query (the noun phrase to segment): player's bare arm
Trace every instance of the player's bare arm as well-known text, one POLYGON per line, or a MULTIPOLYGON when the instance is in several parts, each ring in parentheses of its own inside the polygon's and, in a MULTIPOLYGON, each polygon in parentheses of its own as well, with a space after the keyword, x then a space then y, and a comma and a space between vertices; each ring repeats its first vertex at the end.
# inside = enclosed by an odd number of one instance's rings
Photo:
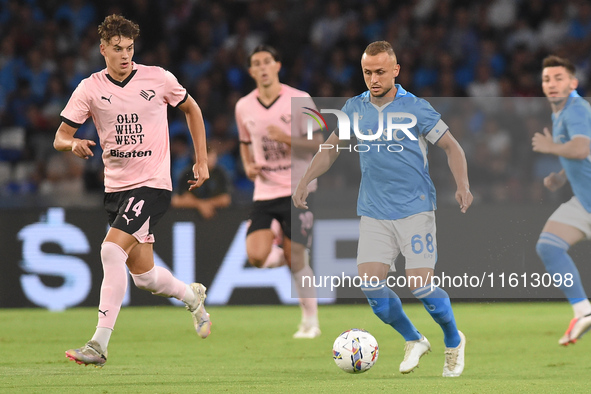
POLYGON ((244 170, 246 175, 250 180, 254 181, 256 177, 260 174, 262 166, 259 164, 255 163, 249 144, 241 142, 240 147, 240 152, 244 170))
POLYGON ((56 150, 61 151, 72 151, 77 156, 84 159, 88 159, 90 156, 94 156, 91 147, 97 144, 91 140, 79 139, 74 137, 77 129, 62 122, 56 133, 53 145, 56 150))
POLYGON ((348 142, 339 139, 335 132, 333 132, 326 141, 324 145, 333 147, 333 149, 323 149, 318 152, 314 156, 302 178, 299 182, 292 197, 296 208, 304 209, 308 209, 306 200, 308 195, 308 191, 307 187, 309 183, 323 174, 331 167, 339 155, 340 153, 335 147, 339 145, 344 146, 348 142))
POLYGON ((536 133, 532 139, 532 143, 533 151, 547 154, 551 154, 569 159, 582 160, 587 158, 591 154, 590 143, 591 143, 590 139, 585 136, 575 136, 569 141, 563 144, 558 144, 553 141, 553 137, 548 128, 544 128, 543 133, 536 133))
POLYGON ((301 152, 305 152, 306 153, 310 152, 315 153, 319 151, 319 146, 324 142, 324 138, 320 132, 313 133, 313 138, 309 140, 307 137, 296 138, 292 138, 291 145, 295 153, 301 152))
POLYGON ((278 127, 274 125, 268 126, 268 134, 270 139, 287 144, 296 150, 296 151, 317 152, 319 146, 323 141, 323 136, 319 133, 314 133, 312 139, 310 140, 305 137, 301 138, 295 138, 285 133, 278 127))
POLYGON ((448 130, 440 139, 436 144, 445 151, 448 159, 448 164, 456 183, 457 189, 455 195, 456 200, 459 204, 462 213, 465 213, 472 203, 473 197, 469 189, 469 183, 467 171, 467 164, 464 152, 459 144, 448 130))
POLYGON ((206 135, 202 112, 198 105, 192 97, 188 96, 187 100, 182 104, 179 107, 185 114, 187 122, 193 141, 195 152, 196 162, 193 167, 193 170, 195 181, 190 182, 189 190, 192 190, 201 186, 209 177, 209 172, 207 164, 207 158, 206 135))

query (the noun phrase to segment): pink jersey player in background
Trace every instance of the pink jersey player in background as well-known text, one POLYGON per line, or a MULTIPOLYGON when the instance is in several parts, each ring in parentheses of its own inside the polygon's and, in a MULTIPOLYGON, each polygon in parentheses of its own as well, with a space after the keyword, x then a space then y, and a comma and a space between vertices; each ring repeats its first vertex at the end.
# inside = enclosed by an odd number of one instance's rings
MULTIPOLYGON (((240 141, 240 151, 245 173, 254 183, 253 206, 250 215, 251 223, 247 233, 246 246, 249 263, 258 268, 271 268, 289 264, 294 278, 302 312, 302 321, 293 338, 314 338, 320 335, 318 319, 316 292, 314 288, 303 286, 303 278, 314 275, 308 260, 308 249, 312 244, 313 210, 296 209, 292 204, 291 194, 323 139, 321 133, 314 133, 314 139, 307 140, 302 110, 292 114, 291 98, 308 98, 310 103, 305 106, 316 108, 309 94, 280 83, 278 74, 281 67, 277 51, 268 45, 258 45, 249 56, 249 73, 256 83, 257 88, 237 102, 235 111, 240 141), (279 224, 283 236, 281 249, 276 241, 278 230, 273 231, 274 224, 279 224)), ((316 183, 310 185, 310 191, 316 191, 316 183)))
POLYGON ((187 284, 177 279, 168 270, 154 265, 152 229, 170 206, 172 185, 171 181, 169 139, 167 116, 167 105, 180 108, 185 114, 194 144, 196 163, 193 168, 195 180, 191 182, 189 189, 199 188, 209 177, 203 116, 198 105, 171 73, 159 67, 148 67, 132 62, 135 40, 139 35, 139 26, 119 15, 110 15, 99 25, 100 51, 106 62, 106 68, 83 80, 75 90, 61 115, 63 121, 56 132, 54 147, 60 151, 70 151, 84 160, 93 155, 94 141, 74 138, 76 131, 91 116, 99 136, 105 170, 105 195, 104 202, 111 226, 101 246, 101 258, 104 276, 101 288, 97 327, 94 336, 83 347, 66 351, 66 357, 80 364, 102 367, 107 359, 107 348, 127 287, 127 266, 136 286, 160 296, 177 298, 185 303, 192 316, 196 331, 203 339, 209 335, 211 323, 204 306, 206 288, 200 283, 187 284))

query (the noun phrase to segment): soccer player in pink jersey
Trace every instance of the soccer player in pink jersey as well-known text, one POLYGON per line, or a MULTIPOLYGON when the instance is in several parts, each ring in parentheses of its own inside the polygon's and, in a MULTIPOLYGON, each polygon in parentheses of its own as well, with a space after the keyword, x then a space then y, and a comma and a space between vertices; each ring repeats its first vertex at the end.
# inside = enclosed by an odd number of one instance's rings
POLYGON ((205 131, 201 109, 171 73, 159 67, 148 67, 132 62, 135 41, 139 34, 139 26, 119 15, 110 15, 99 25, 100 51, 106 62, 106 68, 83 80, 78 86, 61 114, 62 122, 56 133, 54 147, 60 151, 72 151, 76 156, 86 159, 93 154, 94 141, 74 138, 76 131, 90 116, 94 121, 103 151, 102 156, 105 168, 105 195, 104 202, 111 226, 101 246, 101 258, 104 275, 100 293, 97 328, 93 337, 83 347, 66 351, 66 357, 80 364, 102 367, 107 359, 107 348, 127 287, 127 265, 136 286, 160 296, 176 298, 184 302, 191 314, 197 334, 203 338, 209 336, 211 323, 204 306, 206 288, 200 283, 187 284, 177 279, 168 270, 154 265, 152 229, 170 206, 172 185, 171 181, 169 139, 167 119, 167 105, 178 107, 184 112, 194 142, 196 162, 193 168, 195 180, 191 182, 189 189, 200 187, 209 177, 207 162, 205 131))
MULTIPOLYGON (((238 101, 235 108, 236 120, 239 132, 241 157, 246 174, 254 183, 253 206, 250 215, 251 223, 247 233, 246 246, 249 263, 258 268, 270 268, 288 264, 294 277, 302 311, 302 321, 293 338, 314 338, 320 335, 315 288, 303 286, 303 278, 313 276, 307 257, 312 238, 313 213, 309 210, 296 209, 291 203, 291 194, 296 186, 295 182, 305 170, 314 153, 323 140, 321 133, 314 133, 314 139, 305 139, 306 131, 302 113, 292 114, 291 98, 309 98, 311 107, 315 106, 309 94, 280 83, 278 75, 281 67, 277 51, 268 45, 259 45, 249 56, 249 73, 256 83, 256 89, 238 101), (279 223, 283 234, 283 249, 273 242, 275 237, 272 225, 275 221, 279 223)), ((316 184, 310 184, 310 191, 316 190, 316 184)))

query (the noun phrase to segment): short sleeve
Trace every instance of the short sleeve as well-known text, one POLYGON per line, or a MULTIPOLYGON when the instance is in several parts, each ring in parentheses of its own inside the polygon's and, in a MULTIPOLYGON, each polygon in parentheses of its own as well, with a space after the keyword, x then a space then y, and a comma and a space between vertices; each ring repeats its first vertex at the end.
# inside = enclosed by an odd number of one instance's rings
POLYGON ((418 116, 418 120, 419 133, 424 136, 427 140, 433 144, 436 144, 443 135, 448 129, 447 124, 441 119, 441 115, 432 107, 430 103, 423 99, 421 99, 421 103, 420 116, 418 116))
MULTIPOLYGON (((294 108, 295 112, 292 112, 292 126, 293 124, 292 135, 297 137, 306 136, 308 128, 308 121, 314 119, 309 116, 305 115, 305 113, 309 113, 312 109, 312 114, 317 118, 313 111, 319 112, 314 101, 310 95, 305 95, 297 98, 297 101, 299 108, 294 108)), ((312 129, 314 133, 321 131, 320 125, 316 122, 312 120, 312 129)))
POLYGON ((351 102, 352 99, 348 99, 345 103, 341 109, 341 112, 345 113, 349 118, 351 120, 349 124, 350 126, 349 135, 353 135, 354 137, 353 123, 352 119, 353 119, 353 110, 351 102))
POLYGON ((435 126, 441 118, 441 116, 438 112, 434 110, 430 103, 423 99, 419 99, 418 106, 417 123, 418 121, 419 134, 426 136, 435 126))
POLYGON ((439 119, 439 120, 433 128, 427 133, 425 138, 431 143, 435 145, 448 130, 449 128, 448 126, 443 120, 439 119))
POLYGON ((235 109, 235 118, 237 126, 239 137, 240 142, 245 143, 250 143, 251 141, 250 134, 245 126, 244 122, 243 121, 241 107, 242 109, 241 101, 239 101, 236 106, 235 109))
POLYGON ((72 127, 77 128, 81 127, 84 123, 91 115, 90 104, 86 92, 85 81, 82 81, 76 88, 62 112, 60 114, 62 121, 72 127))
POLYGON ((567 132, 570 139, 571 139, 577 136, 583 136, 591 139, 591 128, 588 126, 591 125, 591 112, 590 108, 579 100, 585 100, 582 98, 576 98, 577 102, 576 105, 571 106, 570 110, 566 119, 567 132))
POLYGON ((177 107, 186 101, 188 97, 188 94, 185 88, 180 84, 175 76, 170 72, 163 69, 165 81, 165 94, 164 98, 168 104, 174 107, 177 107))

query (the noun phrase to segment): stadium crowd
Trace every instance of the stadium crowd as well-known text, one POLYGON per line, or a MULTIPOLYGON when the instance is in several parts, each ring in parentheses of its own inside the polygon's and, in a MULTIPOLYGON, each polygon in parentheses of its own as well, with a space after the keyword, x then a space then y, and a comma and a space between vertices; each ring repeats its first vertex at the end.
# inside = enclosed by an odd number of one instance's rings
MULTIPOLYGON (((541 59, 551 53, 568 58, 577 65, 578 91, 584 97, 591 88, 591 3, 584 0, 555 1, 551 0, 398 0, 249 0, 131 0, 126 2, 110 0, 0 0, 0 207, 63 205, 68 206, 100 206, 103 188, 100 149, 88 162, 54 150, 52 144, 61 111, 80 80, 105 67, 98 49, 97 25, 107 14, 121 14, 140 24, 141 31, 133 61, 149 65, 159 65, 171 71, 199 104, 204 114, 209 143, 216 148, 219 166, 230 176, 234 204, 250 204, 252 188, 241 167, 234 113, 235 101, 255 88, 246 68, 247 55, 259 43, 275 46, 282 55, 281 81, 318 97, 352 97, 366 90, 359 68, 360 55, 370 41, 385 39, 394 45, 402 71, 396 81, 411 92, 432 102, 466 151, 473 194, 478 201, 503 202, 534 202, 551 197, 543 191, 541 179, 559 166, 557 159, 531 152, 531 135, 551 125, 550 112, 540 87, 541 59)), ((180 179, 192 158, 187 129, 181 111, 170 111, 170 126, 173 180, 180 179)), ((453 183, 445 170, 445 156, 431 149, 431 171, 440 195, 453 198, 453 183)), ((346 187, 348 177, 335 173, 325 179, 335 187, 346 187)), ((77 133, 98 142, 93 124, 89 121, 77 133)))

